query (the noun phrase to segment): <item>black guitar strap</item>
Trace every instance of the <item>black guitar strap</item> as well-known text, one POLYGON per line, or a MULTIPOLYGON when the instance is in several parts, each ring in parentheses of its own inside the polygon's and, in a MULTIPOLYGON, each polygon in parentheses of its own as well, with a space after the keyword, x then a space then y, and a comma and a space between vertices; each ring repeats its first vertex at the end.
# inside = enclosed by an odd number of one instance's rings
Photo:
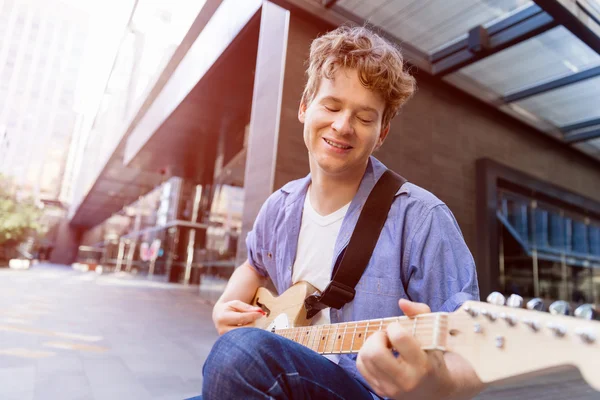
POLYGON ((314 294, 306 298, 304 304, 307 311, 307 317, 311 318, 323 309, 330 307, 339 309, 345 304, 353 300, 355 293, 355 287, 367 266, 386 220, 395 195, 406 181, 403 177, 388 169, 377 182, 366 200, 348 245, 336 270, 332 280, 322 294, 314 294))

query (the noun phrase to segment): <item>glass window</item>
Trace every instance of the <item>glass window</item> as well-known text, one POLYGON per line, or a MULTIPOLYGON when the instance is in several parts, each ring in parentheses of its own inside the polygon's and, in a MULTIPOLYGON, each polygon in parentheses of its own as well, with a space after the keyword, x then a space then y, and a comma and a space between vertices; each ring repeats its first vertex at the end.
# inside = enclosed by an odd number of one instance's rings
POLYGON ((483 85, 488 87, 498 94, 504 96, 540 84, 558 79, 600 65, 600 56, 565 28, 561 26, 493 55, 473 64, 461 69, 458 73, 466 75, 483 85))

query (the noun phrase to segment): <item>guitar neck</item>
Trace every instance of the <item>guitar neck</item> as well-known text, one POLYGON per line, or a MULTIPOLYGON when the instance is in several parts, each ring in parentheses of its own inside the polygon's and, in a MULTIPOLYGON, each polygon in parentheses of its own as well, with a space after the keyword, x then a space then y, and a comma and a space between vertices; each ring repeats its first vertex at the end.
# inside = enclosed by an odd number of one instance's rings
POLYGON ((385 331, 389 323, 398 322, 421 343, 421 348, 425 350, 446 350, 448 331, 448 317, 447 313, 423 314, 412 318, 406 317, 397 317, 342 323, 301 327, 275 330, 275 333, 307 347, 320 354, 346 354, 357 353, 369 337, 376 332, 385 331))

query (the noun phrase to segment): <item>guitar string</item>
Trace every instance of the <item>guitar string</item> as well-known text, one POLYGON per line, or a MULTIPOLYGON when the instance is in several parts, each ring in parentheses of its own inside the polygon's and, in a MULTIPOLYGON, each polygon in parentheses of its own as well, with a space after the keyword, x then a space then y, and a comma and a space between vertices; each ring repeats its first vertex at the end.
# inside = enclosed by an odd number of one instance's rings
MULTIPOLYGON (((451 316, 437 318, 433 316, 396 320, 397 317, 391 317, 380 319, 376 319, 365 321, 352 321, 333 324, 306 326, 291 328, 285 328, 281 330, 291 329, 309 328, 319 326, 324 328, 322 329, 336 329, 335 326, 347 325, 349 330, 356 326, 358 329, 366 327, 367 323, 377 323, 382 320, 384 324, 398 323, 411 327, 415 325, 415 319, 419 327, 435 325, 436 324, 451 324, 470 322, 476 323, 482 321, 486 323, 494 323, 503 321, 503 317, 497 316, 494 321, 490 320, 485 317, 473 317, 469 315, 453 315, 451 316)), ((549 315, 541 319, 553 319, 553 316, 549 315)), ((584 323, 593 322, 595 321, 583 321, 584 323)))

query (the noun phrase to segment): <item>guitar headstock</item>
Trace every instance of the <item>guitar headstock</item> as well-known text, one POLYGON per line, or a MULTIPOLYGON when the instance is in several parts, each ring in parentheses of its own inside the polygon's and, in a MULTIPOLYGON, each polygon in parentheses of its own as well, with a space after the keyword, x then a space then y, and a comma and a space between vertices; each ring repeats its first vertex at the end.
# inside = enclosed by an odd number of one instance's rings
MULTIPOLYGON (((504 306, 504 298, 500 295, 501 299, 493 294, 487 299, 497 304, 470 301, 463 304, 461 308, 448 316, 449 332, 447 349, 460 355, 469 361, 483 382, 491 382, 574 366, 578 368, 584 378, 591 386, 600 391, 600 322, 556 314, 565 311, 565 303, 557 303, 553 310, 554 314, 528 309, 504 306)), ((539 309, 539 302, 530 302, 529 307, 539 309)), ((583 314, 580 308, 579 314, 583 314)))

